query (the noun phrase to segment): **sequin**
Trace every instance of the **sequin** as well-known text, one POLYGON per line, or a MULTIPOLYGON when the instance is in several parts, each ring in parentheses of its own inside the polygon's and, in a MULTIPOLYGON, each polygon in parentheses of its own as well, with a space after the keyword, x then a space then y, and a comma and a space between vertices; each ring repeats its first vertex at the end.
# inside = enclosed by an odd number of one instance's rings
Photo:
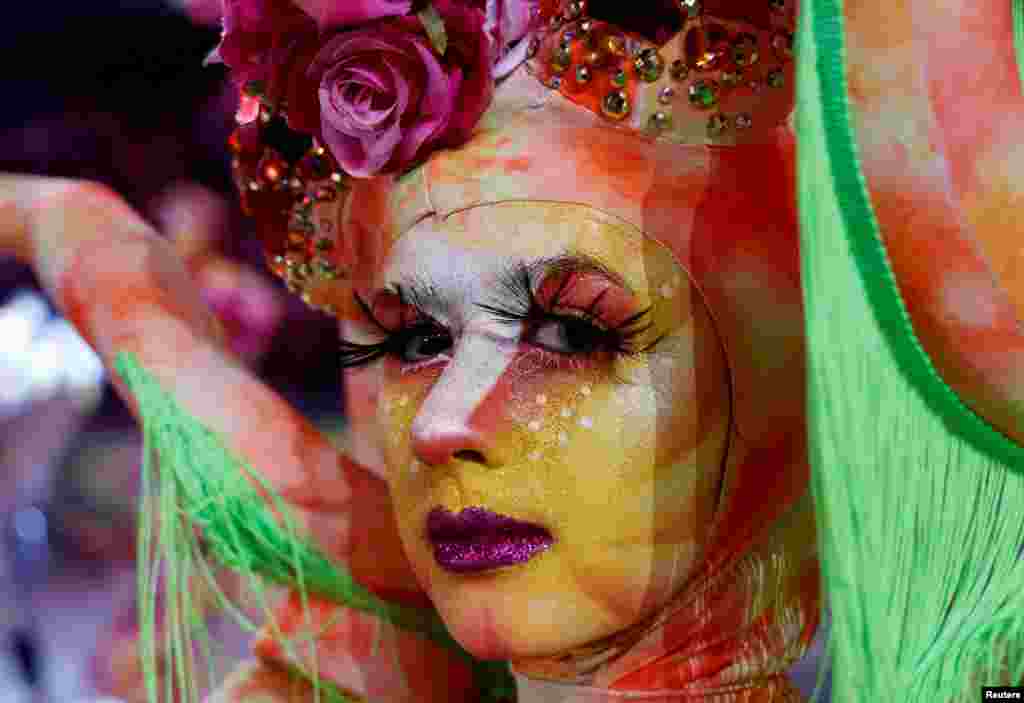
POLYGON ((592 77, 592 73, 590 68, 586 66, 579 66, 576 70, 576 82, 583 84, 589 83, 592 77))
POLYGON ((588 416, 584 416, 579 419, 579 425, 585 429, 589 429, 593 427, 593 420, 588 416))
POLYGON ((611 34, 605 37, 601 43, 601 48, 605 51, 614 56, 622 57, 627 55, 625 38, 621 35, 611 34))
POLYGON ((714 107, 718 104, 719 92, 719 86, 717 82, 712 80, 698 80, 689 87, 688 94, 689 100, 692 105, 700 109, 710 109, 714 107))
POLYGON ((625 86, 627 77, 625 71, 620 69, 614 72, 610 80, 612 84, 618 87, 622 87, 625 86))

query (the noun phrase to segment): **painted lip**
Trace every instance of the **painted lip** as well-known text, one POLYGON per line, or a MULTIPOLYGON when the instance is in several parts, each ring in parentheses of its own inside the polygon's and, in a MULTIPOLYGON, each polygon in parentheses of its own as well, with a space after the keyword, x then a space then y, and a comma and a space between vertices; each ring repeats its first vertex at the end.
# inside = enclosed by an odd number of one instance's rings
POLYGON ((549 531, 542 526, 494 513, 481 507, 464 508, 458 515, 438 506, 429 512, 426 523, 426 535, 433 547, 435 560, 441 568, 454 573, 476 573, 526 562, 552 545, 555 541, 549 531))

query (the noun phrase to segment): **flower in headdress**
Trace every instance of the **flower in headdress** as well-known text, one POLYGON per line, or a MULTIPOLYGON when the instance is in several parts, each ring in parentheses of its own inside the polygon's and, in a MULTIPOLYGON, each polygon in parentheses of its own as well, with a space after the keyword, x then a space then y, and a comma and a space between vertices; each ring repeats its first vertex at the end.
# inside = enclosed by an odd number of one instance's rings
POLYGON ((325 30, 357 26, 376 19, 406 15, 411 9, 413 0, 294 0, 296 5, 316 21, 319 28, 325 30))
POLYGON ((265 85, 273 82, 275 72, 287 63, 295 45, 305 39, 316 36, 316 26, 312 18, 288 0, 223 0, 223 38, 215 54, 231 69, 234 80, 241 85, 257 82, 265 85))
POLYGON ((345 172, 362 178, 386 171, 400 170, 435 148, 456 146, 466 141, 489 103, 493 90, 492 61, 494 53, 491 39, 485 31, 485 13, 457 0, 435 0, 432 5, 443 22, 448 45, 442 56, 435 48, 417 16, 399 17, 340 33, 323 45, 308 74, 319 77, 320 134, 345 172))

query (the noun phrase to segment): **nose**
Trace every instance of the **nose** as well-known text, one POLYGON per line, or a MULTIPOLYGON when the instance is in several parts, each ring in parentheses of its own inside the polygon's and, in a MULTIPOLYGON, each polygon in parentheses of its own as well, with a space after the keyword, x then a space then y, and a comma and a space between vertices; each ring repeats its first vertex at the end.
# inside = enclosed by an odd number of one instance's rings
POLYGON ((508 350, 482 339, 464 339, 458 346, 451 360, 426 397, 410 428, 412 451, 419 460, 429 466, 440 466, 455 461, 466 461, 493 468, 503 462, 497 437, 508 408, 510 384, 507 372, 515 351, 508 350))

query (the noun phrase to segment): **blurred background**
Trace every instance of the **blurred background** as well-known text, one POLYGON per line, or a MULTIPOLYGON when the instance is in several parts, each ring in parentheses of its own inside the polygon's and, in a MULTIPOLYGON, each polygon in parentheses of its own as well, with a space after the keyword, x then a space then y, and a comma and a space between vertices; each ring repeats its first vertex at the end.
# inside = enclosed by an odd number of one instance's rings
MULTIPOLYGON (((219 0, 91 0, 12 4, 8 31, 0 34, 4 110, 0 111, 0 171, 83 178, 111 185, 179 248, 208 302, 227 328, 235 351, 292 404, 324 428, 343 424, 335 327, 329 319, 303 306, 264 271, 258 246, 234 196, 226 148, 237 100, 222 67, 202 64, 219 39, 219 0)), ((42 296, 30 270, 0 257, 0 594, 0 703, 56 703, 105 700, 143 703, 142 683, 136 651, 135 548, 141 441, 130 415, 110 389, 97 358, 42 296)), ((239 659, 246 654, 247 638, 213 610, 210 624, 239 659)), ((821 637, 812 653, 792 671, 805 692, 813 691, 821 637)))

